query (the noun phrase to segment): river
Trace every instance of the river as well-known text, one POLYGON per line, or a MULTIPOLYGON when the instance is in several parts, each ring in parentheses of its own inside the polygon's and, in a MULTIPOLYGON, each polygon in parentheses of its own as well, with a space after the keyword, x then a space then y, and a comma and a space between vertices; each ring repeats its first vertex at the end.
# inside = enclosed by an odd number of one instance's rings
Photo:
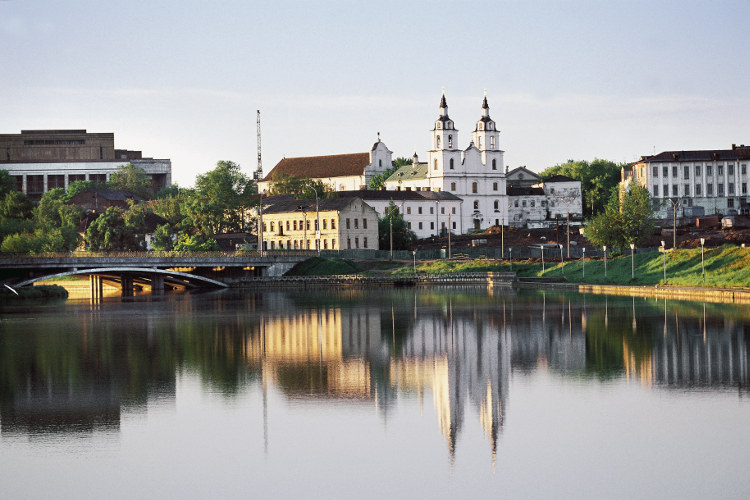
POLYGON ((746 498, 750 496, 750 371, 750 309, 746 306, 543 291, 447 287, 405 289, 358 289, 253 292, 232 290, 214 293, 0 305, 0 498, 464 498, 746 498))

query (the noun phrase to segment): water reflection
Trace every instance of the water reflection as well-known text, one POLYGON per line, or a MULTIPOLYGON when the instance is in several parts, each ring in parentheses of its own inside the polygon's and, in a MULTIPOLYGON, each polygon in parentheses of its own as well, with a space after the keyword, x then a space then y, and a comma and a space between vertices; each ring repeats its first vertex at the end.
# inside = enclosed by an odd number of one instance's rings
POLYGON ((550 292, 495 292, 469 288, 420 290, 356 290, 304 292, 234 293, 187 297, 148 298, 87 304, 71 302, 46 306, 4 307, 0 324, 0 429, 5 435, 83 434, 97 431, 118 432, 123 412, 143 412, 149 402, 175 399, 177 374, 185 372, 197 373, 207 390, 232 398, 249 387, 262 387, 265 443, 268 447, 268 390, 276 391, 290 401, 372 406, 385 419, 401 399, 432 400, 438 428, 443 435, 449 455, 453 458, 466 419, 477 419, 494 458, 509 408, 509 387, 513 377, 541 371, 578 379, 614 380, 622 378, 666 389, 736 390, 742 398, 747 394, 750 313, 745 309, 724 305, 550 292))

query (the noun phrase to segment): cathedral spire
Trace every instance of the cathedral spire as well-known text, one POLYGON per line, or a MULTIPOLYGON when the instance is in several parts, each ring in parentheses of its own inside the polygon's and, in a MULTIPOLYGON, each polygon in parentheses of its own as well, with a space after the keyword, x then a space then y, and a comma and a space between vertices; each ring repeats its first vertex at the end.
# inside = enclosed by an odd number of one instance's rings
POLYGON ((447 113, 448 107, 447 102, 445 96, 445 87, 442 87, 442 94, 440 104, 440 116, 443 117, 447 117, 447 113))

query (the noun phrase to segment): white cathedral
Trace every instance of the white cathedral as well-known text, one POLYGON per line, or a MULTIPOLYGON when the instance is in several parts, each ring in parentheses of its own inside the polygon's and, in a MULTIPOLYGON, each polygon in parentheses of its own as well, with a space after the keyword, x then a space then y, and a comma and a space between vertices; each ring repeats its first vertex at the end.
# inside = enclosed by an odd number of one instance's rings
POLYGON ((506 190, 506 179, 503 156, 504 152, 499 147, 499 131, 490 116, 486 93, 482 105, 482 113, 471 136, 471 142, 465 150, 458 149, 459 140, 458 131, 448 114, 448 106, 444 92, 440 102, 440 115, 434 123, 431 141, 432 148, 428 153, 428 162, 420 164, 416 152, 411 166, 401 168, 385 181, 387 190, 445 191, 455 195, 464 200, 460 212, 450 225, 451 229, 463 233, 474 229, 478 230, 493 225, 508 224, 508 198, 506 190))

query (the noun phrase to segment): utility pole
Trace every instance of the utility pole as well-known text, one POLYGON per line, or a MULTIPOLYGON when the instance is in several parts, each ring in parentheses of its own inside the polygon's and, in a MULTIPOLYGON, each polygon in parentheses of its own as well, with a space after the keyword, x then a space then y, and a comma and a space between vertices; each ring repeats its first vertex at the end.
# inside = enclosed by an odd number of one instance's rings
POLYGON ((256 170, 253 175, 253 178, 257 185, 258 181, 260 181, 262 177, 262 166, 261 143, 261 131, 260 114, 260 110, 256 110, 257 122, 257 165, 256 170))
MULTIPOLYGON (((256 109, 257 115, 257 167, 253 177, 257 189, 258 182, 262 177, 261 141, 260 111, 256 109)), ((259 192, 259 219, 257 232, 258 236, 258 249, 262 257, 263 255, 263 220, 262 216, 263 208, 263 194, 259 192)))

